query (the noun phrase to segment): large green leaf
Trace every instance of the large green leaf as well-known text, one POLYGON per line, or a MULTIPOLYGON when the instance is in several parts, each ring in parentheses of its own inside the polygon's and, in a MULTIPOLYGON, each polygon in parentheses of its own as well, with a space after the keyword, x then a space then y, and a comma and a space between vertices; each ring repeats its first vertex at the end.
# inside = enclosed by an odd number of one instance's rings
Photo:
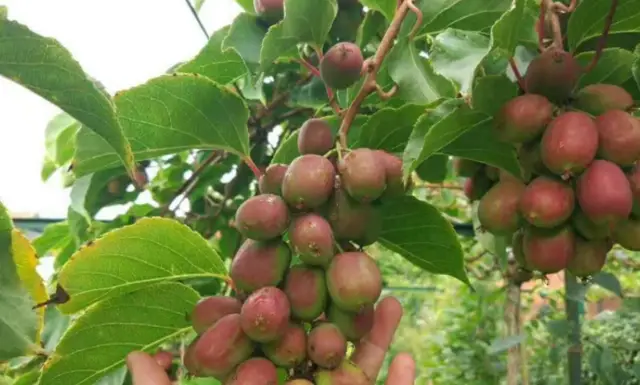
POLYGON ((517 84, 512 82, 505 74, 502 75, 489 75, 477 79, 473 88, 473 93, 472 106, 474 110, 480 111, 490 116, 494 116, 505 103, 518 95, 518 88, 517 84))
POLYGON ((435 72, 430 61, 420 57, 419 52, 415 45, 407 39, 402 39, 392 49, 387 60, 388 71, 390 76, 399 87, 399 91, 397 96, 407 102, 419 104, 427 104, 443 97, 454 97, 456 92, 452 83, 447 79, 435 72))
POLYGON ((32 306, 47 299, 43 282, 36 270, 37 260, 35 252, 29 241, 21 232, 14 228, 8 212, 0 202, 0 335, 2 343, 0 343, 0 361, 5 361, 15 357, 36 353, 41 350, 39 345, 41 332, 43 325, 44 309, 33 310, 32 306))
POLYGON ((297 44, 306 43, 322 47, 330 30, 338 9, 336 0, 319 0, 311 1, 285 0, 285 12, 284 19, 270 28, 265 37, 260 54, 260 62, 263 69, 269 69, 276 60, 282 57, 295 57, 297 44))
POLYGON ((433 42, 430 53, 430 58, 436 72, 441 74, 450 79, 454 80, 460 87, 461 93, 467 93, 471 90, 473 76, 478 66, 489 51, 490 41, 486 36, 477 32, 451 29, 447 30, 437 35, 433 42))
MULTIPOLYGON (((601 35, 604 27, 605 18, 609 11, 611 1, 595 0, 581 0, 569 20, 567 33, 569 48, 574 50, 589 39, 595 38, 601 35)), ((640 33, 640 3, 636 0, 619 0, 617 9, 610 30, 610 35, 621 33, 640 33)))
POLYGON ((267 32, 261 23, 258 17, 245 13, 241 13, 233 21, 226 37, 222 43, 222 49, 227 50, 232 49, 236 51, 250 69, 255 70, 260 65, 260 52, 263 40, 267 32))
POLYGON ((164 282, 142 288, 101 302, 90 308, 77 319, 67 331, 44 366, 39 385, 69 385, 92 384, 105 375, 123 365, 126 355, 134 350, 152 352, 160 345, 191 330, 191 325, 185 314, 189 314, 199 299, 199 295, 192 289, 179 283, 164 282))
POLYGON ((392 21, 396 9, 398 4, 398 0, 361 0, 362 4, 368 8, 372 10, 379 11, 388 21, 392 21))
MULTIPOLYGON (((488 31, 497 20, 508 10, 513 0, 419 0, 418 5, 423 14, 423 21, 422 26, 419 30, 421 34, 428 33, 435 33, 450 28, 462 29, 472 31, 488 31)), ((403 26, 403 30, 408 29, 415 23, 415 17, 411 13, 403 26)))
POLYGON ((79 64, 57 40, 40 36, 17 22, 0 18, 0 75, 5 77, 27 88, 56 105, 83 124, 97 136, 103 140, 104 144, 114 155, 114 161, 123 163, 128 170, 133 171, 134 159, 130 146, 118 122, 113 104, 108 95, 100 90, 97 86, 85 73, 79 64))
POLYGON ((174 72, 196 73, 207 77, 220 84, 226 84, 234 82, 245 75, 248 70, 243 60, 237 52, 233 50, 223 50, 223 42, 230 29, 228 26, 216 31, 211 37, 206 45, 194 58, 178 67, 174 72))
POLYGON ((445 155, 439 154, 435 154, 423 162, 416 170, 418 177, 423 180, 428 182, 437 183, 443 182, 447 178, 449 157, 445 155))
POLYGON ((640 44, 638 44, 635 49, 634 52, 636 58, 634 61, 632 68, 632 74, 637 86, 637 89, 640 89, 640 44))
POLYGON ((226 269, 220 257, 199 234, 175 220, 163 218, 142 218, 134 224, 111 231, 99 239, 75 253, 60 272, 59 283, 70 296, 70 300, 59 307, 62 312, 67 314, 81 310, 95 302, 114 297, 156 282, 194 278, 226 278, 226 269))
POLYGON ((503 14, 501 18, 494 24, 491 30, 491 49, 498 49, 506 56, 511 57, 514 53, 519 41, 526 40, 531 40, 536 38, 534 24, 536 20, 527 7, 527 0, 514 0, 513 6, 510 10, 503 14))
POLYGON ((424 106, 408 104, 400 108, 387 108, 379 110, 370 117, 361 128, 358 142, 358 146, 375 149, 381 149, 388 152, 401 154, 417 119, 425 110, 424 106))
MULTIPOLYGON (((157 77, 141 85, 117 94, 115 99, 121 124, 138 160, 148 159, 191 149, 222 149, 245 157, 249 152, 248 130, 246 124, 249 114, 246 104, 238 95, 204 77, 186 74, 176 74, 157 77)), ((80 176, 99 170, 117 166, 117 160, 101 138, 83 127, 78 133, 75 170, 80 176)))
POLYGON ((63 221, 61 222, 53 223, 45 227, 44 232, 34 239, 32 243, 37 255, 41 257, 50 252, 54 252, 54 253, 63 247, 71 240, 69 230, 69 225, 67 221, 63 221))
POLYGON ((445 219, 437 209, 428 203, 411 196, 404 196, 384 203, 382 207, 384 228, 378 241, 389 249, 396 252, 412 263, 421 268, 432 273, 450 275, 465 283, 469 283, 464 267, 463 252, 455 231, 449 221, 445 219))
MULTIPOLYGON (((583 75, 579 80, 578 87, 583 87, 590 84, 601 83, 605 83, 619 85, 623 84, 632 77, 632 67, 637 57, 633 52, 619 48, 606 48, 603 52, 596 66, 588 73, 583 75)), ((581 65, 585 68, 591 61, 596 52, 584 52, 575 57, 581 65)))
MULTIPOLYGON (((68 164, 72 159, 75 149, 75 136, 80 127, 80 123, 68 114, 64 112, 58 114, 50 121, 45 129, 45 162, 49 162, 53 165, 53 170, 60 168, 68 164)), ((43 169, 43 180, 46 181, 52 173, 45 173, 43 169)))

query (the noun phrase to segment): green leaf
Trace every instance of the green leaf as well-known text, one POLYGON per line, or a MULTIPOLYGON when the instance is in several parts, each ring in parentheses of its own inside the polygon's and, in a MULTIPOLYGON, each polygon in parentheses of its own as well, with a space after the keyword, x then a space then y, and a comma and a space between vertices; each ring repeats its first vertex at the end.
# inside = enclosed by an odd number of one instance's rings
POLYGON ((623 297, 622 287, 619 281, 616 276, 610 273, 606 272, 599 272, 592 277, 592 283, 597 285, 615 294, 620 297, 623 297))
POLYGON ((253 0, 236 0, 236 3, 242 7, 242 8, 246 13, 253 14, 255 13, 255 9, 254 7, 253 0))
POLYGON ((101 209, 106 206, 114 204, 123 204, 128 202, 134 200, 137 195, 137 191, 131 192, 126 191, 131 183, 131 181, 120 167, 111 169, 103 170, 78 178, 74 183, 71 189, 70 195, 71 201, 70 205, 73 210, 84 217, 86 221, 90 223, 93 216, 101 209), (115 184, 110 186, 111 181, 115 184), (111 192, 111 188, 116 189, 111 192))
POLYGON ((442 97, 451 97, 455 96, 455 90, 452 83, 447 79, 437 74, 429 61, 420 57, 418 50, 415 45, 407 39, 402 39, 392 49, 387 60, 387 64, 390 77, 399 87, 398 97, 410 103, 423 104, 428 104, 442 97))
POLYGON ((311 1, 285 0, 285 12, 284 19, 270 28, 265 37, 260 54, 260 63, 263 69, 269 69, 276 60, 282 57, 295 57, 297 44, 306 43, 319 47, 323 46, 338 10, 336 0, 319 0, 311 1))
POLYGON ((467 132, 485 123, 491 119, 482 113, 474 111, 457 98, 443 103, 434 110, 426 113, 417 121, 404 152, 403 161, 403 166, 405 177, 409 175, 416 167, 431 155, 438 152, 453 142, 467 132))
MULTIPOLYGON (((442 148, 438 152, 444 154, 473 160, 503 169, 516 176, 521 176, 521 171, 516 151, 514 146, 500 141, 493 134, 492 119, 485 119, 471 126, 457 138, 442 148)), ((451 127, 451 131, 455 131, 455 128, 451 127)), ((473 124, 469 122, 465 124, 473 124)))
POLYGON ((489 75, 477 79, 473 88, 472 97, 473 95, 473 109, 484 113, 489 116, 493 117, 506 102, 518 95, 518 88, 517 84, 512 82, 506 75, 489 75))
POLYGON ((411 196, 404 196, 383 203, 382 208, 384 227, 378 241, 385 247, 399 254, 413 264, 431 273, 449 275, 456 278, 465 283, 470 284, 464 268, 463 253, 455 231, 449 221, 445 219, 437 209, 428 203, 411 196))
POLYGON ((260 63, 260 50, 267 31, 262 25, 258 17, 245 13, 241 13, 233 21, 227 35, 222 42, 222 49, 227 50, 232 49, 236 51, 249 68, 253 70, 257 69, 260 63))
POLYGON ((196 73, 207 77, 219 84, 228 84, 233 82, 244 76, 248 70, 243 60, 235 50, 223 50, 223 41, 230 29, 228 26, 216 31, 211 37, 205 46, 194 58, 178 67, 174 72, 192 73, 196 73))
POLYGON ((416 172, 421 180, 433 183, 438 183, 443 182, 446 178, 448 171, 447 164, 448 166, 449 157, 444 155, 437 154, 430 157, 417 167, 416 172))
POLYGON ((384 108, 371 115, 362 127, 357 146, 375 149, 381 149, 393 153, 402 153, 411 132, 416 121, 425 110, 424 106, 408 104, 398 109, 390 108, 384 108))
POLYGON ((491 30, 491 49, 498 49, 507 56, 511 57, 514 53, 519 41, 525 39, 534 33, 534 20, 527 11, 526 0, 514 0, 513 7, 501 16, 499 20, 494 24, 491 30))
POLYGON ((65 314, 73 313, 83 309, 95 302, 114 297, 153 283, 165 281, 205 277, 214 278, 226 278, 226 269, 220 257, 200 235, 175 220, 162 218, 142 218, 135 223, 112 231, 76 252, 60 271, 59 284, 66 290, 70 297, 69 301, 58 307, 65 314))
POLYGON ((147 286, 137 291, 110 298, 93 306, 80 316, 67 331, 58 345, 54 353, 45 364, 39 385, 75 385, 93 383, 122 365, 127 354, 134 350, 152 352, 160 345, 177 337, 191 330, 191 325, 185 314, 189 314, 199 299, 198 294, 189 287, 173 282, 166 282, 147 286))
MULTIPOLYGON (((204 77, 185 74, 159 76, 142 85, 117 94, 115 99, 119 115, 125 134, 132 144, 133 150, 138 160, 148 159, 192 149, 222 149, 245 157, 249 152, 248 130, 246 124, 249 114, 246 104, 239 96, 204 77)), ((83 127, 78 134, 75 172, 80 176, 99 170, 117 166, 116 158, 101 139, 83 127)))
POLYGON ((80 127, 80 123, 72 117, 66 113, 62 112, 57 115, 50 121, 45 129, 45 158, 51 161, 53 168, 57 169, 62 167, 70 162, 73 156, 75 149, 75 136, 80 127))
POLYGON ((363 5, 371 10, 379 11, 389 22, 394 18, 396 7, 397 9, 398 1, 396 0, 361 0, 362 5, 363 5))
POLYGON ((32 308, 35 304, 45 301, 47 297, 44 285, 36 270, 37 262, 35 251, 27 239, 21 232, 14 228, 6 208, 0 203, 0 335, 2 339, 0 346, 0 361, 5 361, 15 357, 33 354, 41 350, 39 345, 44 316, 44 308, 33 310, 32 308))
POLYGON ((476 32, 452 29, 448 29, 435 37, 430 52, 430 59, 436 72, 446 77, 455 81, 460 87, 460 91, 464 94, 468 93, 471 89, 473 76, 478 66, 489 51, 490 43, 489 39, 484 35, 476 32))
MULTIPOLYGON (((450 0, 421 0, 419 6, 423 14, 423 21, 422 26, 419 31, 420 34, 430 33, 432 34, 450 28, 464 29, 470 31, 486 31, 508 10, 511 5, 512 0, 460 0, 453 2, 450 0)), ((407 20, 405 24, 409 26, 408 29, 415 23, 415 16, 411 15, 407 20)))
POLYGON ((44 232, 33 240, 32 244, 38 256, 42 257, 49 252, 55 252, 66 245, 66 243, 70 240, 69 225, 67 221, 63 221, 61 222, 53 223, 45 227, 44 232))
POLYGON ((634 61, 632 68, 632 74, 637 86, 637 89, 640 89, 640 44, 638 44, 635 49, 634 52, 636 58, 634 61))
POLYGON ((385 22, 384 16, 379 12, 374 11, 370 11, 365 14, 364 21, 360 24, 357 36, 356 42, 358 46, 363 47, 367 45, 379 32, 383 32, 383 29, 385 25, 384 20, 385 22))
POLYGON ((552 336, 558 339, 565 339, 569 334, 571 330, 571 326, 569 322, 565 318, 560 320, 550 320, 546 322, 547 329, 552 336))
POLYGON ((6 19, 8 16, 8 10, 6 6, 0 6, 0 19, 6 19))
POLYGON ((114 154, 114 161, 123 163, 128 170, 132 171, 134 166, 134 158, 129 144, 118 122, 113 104, 107 94, 101 91, 98 87, 85 73, 79 64, 57 40, 38 35, 19 23, 0 18, 0 74, 39 95, 57 106, 90 129, 114 154))
MULTIPOLYGON (((583 43, 590 39, 595 38, 601 35, 604 27, 605 16, 609 13, 611 1, 593 0, 581 0, 569 20, 567 33, 568 39, 568 43, 570 50, 575 50, 583 43)), ((613 19, 610 30, 610 35, 621 33, 640 33, 640 4, 635 0, 619 0, 616 12, 613 19)))
POLYGON ((206 0, 194 0, 193 5, 194 5, 194 9, 198 12, 200 11, 206 0))
MULTIPOLYGON (((609 48, 603 50, 602 55, 598 61, 597 65, 588 73, 581 77, 578 84, 578 89, 590 84, 601 83, 605 83, 617 85, 621 85, 631 78, 633 65, 637 57, 630 51, 619 48, 609 48)), ((595 53, 594 51, 582 53, 576 56, 577 61, 584 67, 590 63, 595 53)))
POLYGON ((327 105, 329 101, 327 94, 325 85, 321 78, 317 77, 313 77, 308 83, 302 86, 294 88, 291 92, 290 97, 290 103, 295 106, 314 108, 320 108, 327 105))
POLYGON ((487 350, 487 354, 491 355, 503 352, 511 348, 515 347, 524 341, 527 335, 522 334, 518 334, 520 335, 511 336, 503 338, 493 341, 487 350))

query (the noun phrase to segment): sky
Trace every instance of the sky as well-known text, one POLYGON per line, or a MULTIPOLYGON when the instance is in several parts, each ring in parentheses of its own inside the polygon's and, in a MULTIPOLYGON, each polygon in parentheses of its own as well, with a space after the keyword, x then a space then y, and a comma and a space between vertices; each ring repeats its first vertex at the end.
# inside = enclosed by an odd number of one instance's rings
MULTIPOLYGON (((65 46, 88 74, 102 82, 110 93, 129 88, 162 74, 173 65, 196 55, 207 41, 184 0, 0 0, 0 4, 8 7, 10 19, 22 23, 38 34, 55 38, 65 46)), ((44 130, 50 119, 61 111, 57 107, 30 91, 0 76, 0 200, 15 217, 36 215, 43 218, 64 218, 69 204, 69 190, 64 190, 57 174, 45 183, 41 181, 40 173, 44 151, 44 130)), ((230 23, 241 10, 234 0, 207 0, 200 12, 201 20, 210 33, 230 23)))

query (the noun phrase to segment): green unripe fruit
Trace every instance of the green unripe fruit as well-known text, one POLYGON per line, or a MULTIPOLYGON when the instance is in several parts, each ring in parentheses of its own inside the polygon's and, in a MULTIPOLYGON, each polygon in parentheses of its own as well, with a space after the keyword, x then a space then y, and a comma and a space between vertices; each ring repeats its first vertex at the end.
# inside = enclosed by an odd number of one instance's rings
POLYGON ((346 252, 338 254, 334 257, 326 272, 326 280, 329 293, 332 300, 335 305, 346 311, 359 311, 364 307, 374 304, 378 299, 382 290, 382 279, 380 271, 376 263, 370 256, 363 252, 346 252))
POLYGON ((582 74, 582 70, 579 64, 571 54, 561 49, 552 48, 545 51, 533 60, 529 65, 526 73, 524 77, 525 88, 528 93, 537 94, 547 97, 551 101, 555 103, 565 103, 571 95, 579 79, 582 74))
POLYGON ((634 105, 633 97, 624 89, 616 85, 601 83, 588 85, 578 91, 574 104, 577 108, 587 112, 592 115, 597 116, 611 110, 627 110, 634 105))
POLYGON ((356 44, 349 42, 342 42, 335 45, 328 50, 323 57, 320 63, 320 71, 322 79, 328 87, 338 90, 347 88, 356 83, 360 77, 364 60, 361 50, 356 44))
POLYGON ((374 309, 373 305, 364 306, 359 312, 348 312, 341 309, 333 304, 330 304, 327 313, 328 320, 337 326, 349 341, 356 342, 366 335, 373 328, 374 314, 374 309))
POLYGON ((370 385, 370 381, 363 371, 358 366, 347 360, 346 360, 341 363, 339 367, 333 370, 321 370, 316 373, 315 376, 316 385, 370 385))
POLYGON ((283 289, 289 300, 291 308, 291 313, 296 319, 307 321, 313 321, 321 315, 326 305, 328 296, 325 276, 323 269, 302 265, 296 265, 291 267, 286 276, 283 289))
POLYGON ((242 245, 237 252, 231 264, 230 275, 237 289, 246 293, 250 293, 260 288, 268 286, 276 286, 281 282, 288 267, 291 261, 291 250, 281 239, 263 242, 255 241, 248 239, 242 245))
POLYGON ((371 202, 381 196, 386 187, 386 171, 384 166, 374 151, 366 148, 358 148, 345 155, 338 163, 338 169, 343 187, 353 199, 365 203, 371 202))
POLYGON ((610 236, 611 230, 607 223, 596 224, 588 218, 586 216, 582 210, 578 208, 574 213, 572 217, 572 224, 577 234, 588 240, 604 240, 610 236))
POLYGON ((331 195, 334 187, 335 177, 335 170, 333 164, 327 159, 322 156, 313 154, 307 154, 297 158, 290 164, 283 181, 282 190, 284 200, 292 207, 297 210, 307 210, 317 208, 327 202, 331 195))
POLYGON ((331 323, 323 322, 314 327, 309 334, 308 338, 307 353, 310 359, 316 364, 322 368, 331 369, 338 367, 345 357, 347 348, 347 342, 344 336, 338 327, 331 323))
POLYGON ((261 194, 273 194, 281 196, 282 194, 282 183, 286 172, 289 166, 282 164, 272 164, 266 168, 265 173, 260 177, 259 182, 259 189, 261 194))
POLYGON ((552 103, 548 99, 541 95, 531 94, 525 94, 512 99, 503 105, 494 120, 494 125, 495 131, 499 139, 505 142, 512 143, 521 143, 530 141, 541 135, 545 128, 552 121, 553 107, 552 103))
POLYGON ((236 213, 235 221, 237 230, 244 236, 254 240, 263 241, 273 239, 280 236, 287 228, 290 222, 288 207, 282 198, 276 195, 270 194, 263 194, 250 198, 241 204, 236 213))
POLYGON ((298 149, 301 154, 309 154, 324 155, 332 149, 334 145, 335 138, 330 126, 326 121, 322 119, 313 118, 304 122, 299 131, 298 140, 298 149))
POLYGON ((595 274, 601 271, 606 261, 607 254, 610 249, 608 242, 604 240, 594 241, 588 241, 577 237, 574 257, 568 265, 567 270, 576 277, 587 277, 595 274))
POLYGON ((616 224, 612 235, 613 241, 617 243, 624 248, 631 251, 640 251, 640 221, 635 219, 629 218, 620 221, 616 224))
POLYGON ((285 293, 279 289, 274 287, 264 287, 251 294, 243 304, 240 315, 240 320, 242 328, 246 335, 254 341, 263 343, 275 341, 283 337, 289 326, 290 308, 289 301, 285 293))
POLYGON ((519 208, 519 203, 525 188, 523 183, 511 181, 501 181, 492 187, 482 198, 479 203, 477 213, 478 219, 483 229, 493 234, 502 235, 512 234, 520 227, 521 219, 519 208))
POLYGON ((239 314, 242 304, 236 298, 220 295, 216 296, 212 296, 201 298, 192 311, 190 319, 196 333, 201 334, 212 325, 213 325, 221 318, 229 314, 239 314))
POLYGON ((306 359, 307 343, 307 335, 305 330, 301 325, 295 324, 290 324, 287 330, 281 338, 275 341, 263 345, 262 350, 269 359, 278 366, 286 368, 292 368, 302 363, 306 359))
POLYGON ((378 239, 382 229, 382 217, 379 209, 373 205, 358 202, 352 199, 342 188, 337 188, 329 204, 327 216, 332 227, 335 238, 342 241, 352 241, 362 246, 370 245, 378 239))

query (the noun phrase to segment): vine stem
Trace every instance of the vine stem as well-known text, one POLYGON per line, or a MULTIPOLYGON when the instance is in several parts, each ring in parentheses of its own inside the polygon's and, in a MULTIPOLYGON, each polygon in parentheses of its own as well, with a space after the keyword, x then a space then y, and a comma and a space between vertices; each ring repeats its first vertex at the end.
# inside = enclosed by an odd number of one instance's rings
MULTIPOLYGON (((339 140, 342 148, 347 148, 347 137, 349 129, 353 122, 361 105, 368 95, 375 92, 379 89, 376 78, 377 73, 385 57, 389 52, 393 45, 395 39, 399 33, 403 21, 410 10, 416 12, 417 18, 416 24, 420 23, 422 16, 421 12, 413 4, 413 0, 404 0, 399 6, 393 19, 389 27, 382 38, 377 50, 373 57, 367 60, 365 64, 366 76, 365 80, 354 100, 348 108, 344 115, 339 131, 339 140)), ((414 26, 412 34, 416 32, 418 27, 414 26)))
POLYGON ((540 5, 540 10, 538 22, 538 27, 537 31, 538 35, 538 43, 539 49, 541 52, 545 49, 544 45, 545 23, 546 7, 544 1, 542 1, 540 5))
POLYGON ((552 32, 553 38, 553 42, 549 48, 554 47, 558 49, 564 49, 562 33, 561 27, 560 20, 558 13, 559 8, 555 7, 553 0, 543 0, 541 4, 545 9, 550 11, 548 15, 551 23, 552 32))
POLYGON ((606 45, 607 40, 608 36, 618 4, 618 0, 611 0, 611 4, 608 15, 605 20, 603 31, 598 43, 595 54, 592 60, 585 70, 584 72, 587 73, 591 71, 597 64, 599 60, 606 45))
POLYGON ((250 156, 245 156, 244 158, 243 156, 243 160, 251 170, 257 179, 259 179, 262 175, 263 174, 259 169, 253 160, 250 156))

